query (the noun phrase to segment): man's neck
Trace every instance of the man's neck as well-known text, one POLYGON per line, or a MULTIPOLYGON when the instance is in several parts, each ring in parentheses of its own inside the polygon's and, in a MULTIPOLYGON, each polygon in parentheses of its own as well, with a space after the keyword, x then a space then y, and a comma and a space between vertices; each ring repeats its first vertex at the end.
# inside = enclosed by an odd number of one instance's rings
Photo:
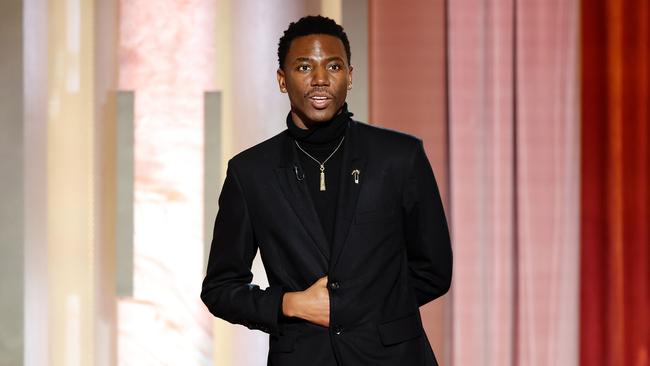
POLYGON ((333 116, 331 119, 325 122, 318 122, 310 121, 306 118, 301 118, 292 108, 291 113, 291 119, 294 124, 299 128, 303 130, 307 130, 316 127, 321 124, 326 124, 338 116, 344 110, 342 106, 333 116))
POLYGON ((295 115, 292 111, 287 114, 286 122, 288 131, 295 139, 308 144, 327 144, 336 141, 345 133, 349 118, 353 114, 347 111, 347 106, 345 103, 335 116, 331 120, 327 121, 314 123, 313 125, 304 124, 305 120, 300 118, 300 115, 295 115))

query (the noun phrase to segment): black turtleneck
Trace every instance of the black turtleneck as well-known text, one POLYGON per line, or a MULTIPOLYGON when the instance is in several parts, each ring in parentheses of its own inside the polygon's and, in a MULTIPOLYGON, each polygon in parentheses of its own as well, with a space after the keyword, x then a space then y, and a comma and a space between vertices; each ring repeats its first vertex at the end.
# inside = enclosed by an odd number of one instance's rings
MULTIPOLYGON (((324 231, 330 245, 333 240, 340 181, 343 152, 346 144, 344 140, 340 147, 325 164, 326 191, 320 191, 320 168, 318 163, 313 160, 295 146, 301 165, 306 177, 304 183, 308 185, 308 190, 310 194, 324 231)), ((335 116, 331 120, 305 130, 296 126, 291 117, 290 112, 286 120, 289 134, 297 141, 304 150, 322 163, 336 148, 345 134, 350 119, 352 115, 347 109, 347 104, 344 104, 340 113, 335 116)))

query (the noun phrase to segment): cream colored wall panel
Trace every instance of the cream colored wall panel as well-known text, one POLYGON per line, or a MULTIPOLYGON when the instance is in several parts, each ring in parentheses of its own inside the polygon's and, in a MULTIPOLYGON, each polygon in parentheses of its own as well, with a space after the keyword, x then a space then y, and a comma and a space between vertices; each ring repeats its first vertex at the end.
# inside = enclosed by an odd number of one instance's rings
POLYGON ((93 3, 76 0, 53 0, 48 3, 48 57, 51 61, 48 66, 47 207, 48 272, 49 305, 48 309, 50 364, 74 366, 94 363, 94 328, 93 265, 94 223, 93 180, 94 168, 93 153, 94 149, 93 132, 93 82, 92 25, 93 3))
POLYGON ((324 16, 328 17, 334 20, 339 24, 343 23, 342 22, 343 14, 343 9, 342 0, 321 0, 321 5, 320 14, 324 16))
POLYGON ((104 163, 108 153, 104 148, 114 108, 111 91, 115 88, 114 39, 116 19, 112 0, 102 1, 98 8, 93 1, 69 0, 27 0, 23 2, 25 28, 29 29, 24 38, 25 71, 24 75, 25 157, 25 365, 110 365, 114 351, 112 332, 114 320, 113 284, 108 284, 112 262, 103 255, 112 243, 105 239, 107 225, 104 221, 107 208, 102 200, 106 195, 104 163))

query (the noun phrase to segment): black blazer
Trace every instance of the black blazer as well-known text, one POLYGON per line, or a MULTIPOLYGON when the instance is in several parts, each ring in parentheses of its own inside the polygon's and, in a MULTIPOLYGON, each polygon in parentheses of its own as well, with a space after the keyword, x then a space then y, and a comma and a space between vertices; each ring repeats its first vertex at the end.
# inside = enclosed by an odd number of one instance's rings
POLYGON ((419 307, 446 293, 450 287, 452 268, 452 253, 447 225, 436 181, 420 140, 409 135, 357 122, 351 120, 346 131, 334 240, 329 246, 304 180, 299 180, 295 169, 301 170, 296 149, 287 130, 233 157, 228 164, 227 174, 219 199, 219 206, 201 298, 212 314, 233 323, 270 333, 268 364, 288 366, 438 365, 422 327, 419 307), (322 327, 297 318, 288 318, 280 315, 283 292, 304 290, 324 275, 328 275, 330 300, 330 328, 322 327), (265 291, 252 283, 251 263, 259 248, 270 286, 265 291), (353 170, 359 170, 358 183, 354 179, 353 170))

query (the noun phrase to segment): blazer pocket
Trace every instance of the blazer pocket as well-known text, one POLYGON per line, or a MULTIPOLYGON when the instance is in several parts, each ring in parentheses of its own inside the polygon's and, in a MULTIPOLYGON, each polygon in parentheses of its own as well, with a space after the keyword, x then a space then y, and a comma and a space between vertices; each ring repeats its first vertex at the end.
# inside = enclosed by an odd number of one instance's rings
POLYGON ((293 334, 280 335, 282 336, 274 335, 269 336, 269 353, 281 352, 288 353, 294 351, 296 338, 293 334))
POLYGON ((380 209, 376 210, 357 213, 355 216, 354 222, 357 224, 361 224, 365 223, 376 222, 390 221, 392 219, 396 216, 396 209, 392 208, 386 209, 380 209))
POLYGON ((394 320, 382 323, 378 325, 378 330, 382 344, 388 346, 400 343, 421 336, 423 330, 422 325, 417 313, 413 313, 413 314, 394 320))

